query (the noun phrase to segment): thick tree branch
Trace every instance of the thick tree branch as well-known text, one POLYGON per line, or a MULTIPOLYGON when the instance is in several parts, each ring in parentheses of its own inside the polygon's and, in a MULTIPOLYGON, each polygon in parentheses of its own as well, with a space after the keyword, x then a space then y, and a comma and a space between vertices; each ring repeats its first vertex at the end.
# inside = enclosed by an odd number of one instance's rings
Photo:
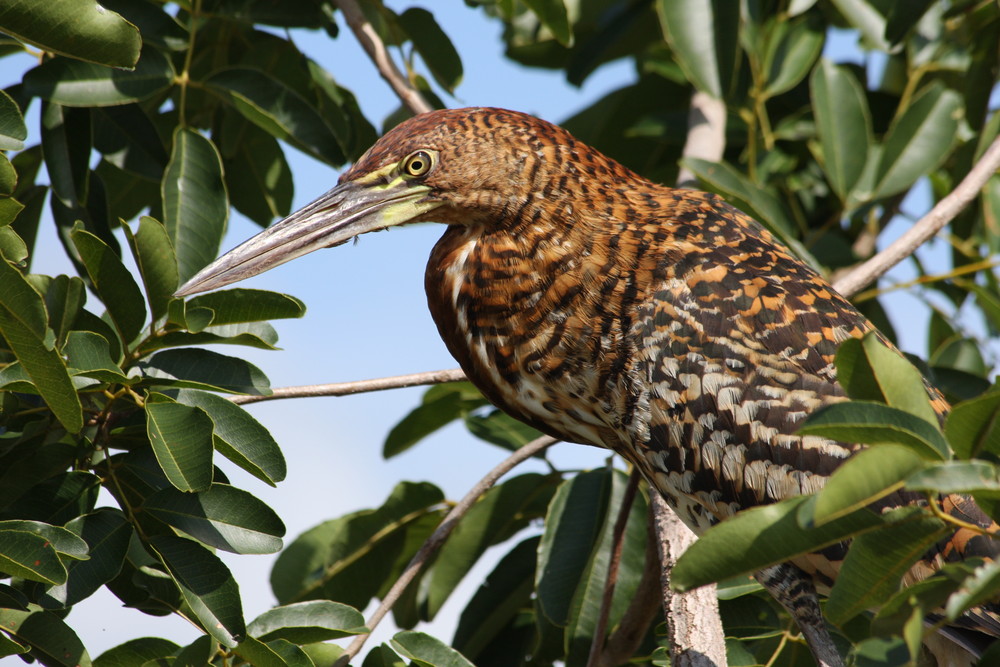
MULTIPOLYGON (((553 437, 542 436, 518 449, 484 476, 452 509, 433 533, 423 544, 385 596, 379 606, 366 621, 366 626, 373 631, 402 595, 406 588, 410 584, 433 553, 440 548, 460 520, 471 508, 482 494, 490 488, 504 475, 519 464, 557 442, 553 437)), ((357 636, 333 667, 344 667, 360 652, 370 635, 366 634, 357 636)))
MULTIPOLYGON (((688 119, 688 132, 682 155, 687 158, 698 158, 716 162, 722 159, 725 144, 726 108, 724 103, 701 91, 697 91, 692 95, 688 119)), ((698 185, 695 173, 683 166, 678 173, 677 187, 692 187, 698 185)))
POLYGON ((406 76, 397 68, 381 38, 365 17, 356 0, 334 0, 337 7, 341 10, 348 25, 363 48, 376 66, 381 76, 390 86, 402 102, 412 113, 417 114, 431 111, 432 107, 416 88, 412 86, 406 76))
POLYGON ((233 396, 229 399, 236 404, 246 404, 280 399, 327 396, 340 396, 416 386, 461 381, 466 379, 464 372, 459 369, 450 369, 357 381, 287 387, 274 389, 272 395, 262 396, 233 396))
POLYGON ((843 295, 849 297, 880 276, 911 254, 953 219, 978 195, 990 177, 1000 169, 1000 137, 997 137, 979 160, 954 190, 941 200, 911 228, 889 246, 834 283, 834 287, 843 295))

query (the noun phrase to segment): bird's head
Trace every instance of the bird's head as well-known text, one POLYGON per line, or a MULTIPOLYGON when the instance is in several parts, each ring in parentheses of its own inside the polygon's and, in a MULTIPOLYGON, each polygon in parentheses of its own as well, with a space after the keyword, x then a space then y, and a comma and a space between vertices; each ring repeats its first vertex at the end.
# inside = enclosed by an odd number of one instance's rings
POLYGON ((218 288, 258 274, 317 249, 339 245, 363 233, 414 222, 431 221, 461 225, 499 224, 522 204, 539 178, 543 178, 539 164, 558 165, 562 160, 545 152, 566 149, 561 135, 575 143, 565 131, 527 115, 498 109, 477 108, 435 111, 408 119, 383 136, 339 180, 338 185, 311 203, 247 241, 203 269, 176 292, 179 297, 218 288))

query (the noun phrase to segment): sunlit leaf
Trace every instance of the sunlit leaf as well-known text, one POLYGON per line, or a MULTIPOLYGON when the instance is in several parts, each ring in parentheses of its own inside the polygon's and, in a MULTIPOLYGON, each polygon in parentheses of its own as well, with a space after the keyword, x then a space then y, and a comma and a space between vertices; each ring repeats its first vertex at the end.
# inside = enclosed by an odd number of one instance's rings
POLYGON ((206 350, 195 349, 162 350, 138 365, 150 383, 157 385, 184 388, 218 390, 251 395, 267 395, 271 393, 269 382, 260 369, 241 358, 227 356, 206 350))
POLYGON ((525 0, 524 4, 529 7, 545 27, 549 29, 557 41, 564 46, 569 46, 573 40, 573 34, 568 15, 565 0, 525 0))
POLYGON ((817 435, 846 443, 862 443, 870 445, 897 444, 908 447, 925 459, 949 459, 950 451, 942 433, 932 424, 908 412, 879 403, 863 401, 850 401, 826 406, 809 416, 797 432, 803 435, 817 435))
POLYGON ((945 434, 957 458, 971 458, 982 452, 1000 453, 1000 424, 997 419, 1000 415, 1000 391, 992 391, 979 397, 955 405, 945 421, 945 434))
POLYGON ((868 148, 872 141, 872 121, 864 91, 852 72, 848 69, 823 60, 812 72, 810 89, 822 153, 821 163, 831 186, 843 202, 862 176, 868 155, 868 148))
POLYGON ((48 611, 23 611, 18 609, 0 608, 0 626, 20 643, 30 645, 33 650, 33 655, 49 667, 90 667, 92 663, 84 645, 74 631, 57 615, 48 611))
POLYGON ((99 64, 64 58, 54 58, 43 63, 24 75, 25 91, 34 96, 67 106, 76 107, 93 107, 127 104, 144 100, 168 88, 173 82, 175 74, 172 64, 168 58, 155 48, 145 48, 133 70, 116 69, 99 64))
POLYGON ((657 7, 665 36, 680 64, 696 87, 721 100, 728 91, 736 64, 739 44, 738 35, 740 16, 740 4, 721 0, 704 1, 698 0, 659 0, 657 7))
POLYGON ((286 605, 270 609, 259 616, 248 625, 248 632, 262 640, 267 641, 279 638, 299 644, 305 644, 330 640, 367 632, 362 614, 357 610, 346 605, 326 600, 317 600, 286 605))
POLYGON ((14 100, 4 91, 0 91, 0 150, 20 150, 24 148, 24 141, 27 137, 27 130, 20 109, 14 100))

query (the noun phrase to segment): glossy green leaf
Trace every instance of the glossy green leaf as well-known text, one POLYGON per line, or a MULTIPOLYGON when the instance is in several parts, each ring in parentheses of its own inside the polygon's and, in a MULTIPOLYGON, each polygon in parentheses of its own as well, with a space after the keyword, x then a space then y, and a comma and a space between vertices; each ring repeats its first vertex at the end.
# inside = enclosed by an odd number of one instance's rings
POLYGON ((821 164, 831 186, 842 201, 846 201, 848 196, 863 174, 872 139, 872 120, 864 90, 850 70, 824 59, 813 71, 810 81, 810 91, 822 155, 821 164))
POLYGON ((288 141, 301 150, 322 161, 332 165, 339 165, 345 161, 344 152, 332 130, 315 107, 282 81, 261 70, 239 67, 226 69, 215 73, 206 80, 206 84, 226 97, 243 116, 276 138, 288 141))
POLYGON ((144 100, 165 90, 173 84, 175 73, 171 61, 156 48, 145 48, 133 70, 116 69, 99 64, 63 58, 55 58, 47 61, 26 73, 24 77, 25 91, 29 94, 69 107, 95 107, 127 104, 144 100))
POLYGON ((435 638, 422 632, 405 631, 395 634, 390 643, 393 648, 401 655, 410 660, 419 667, 474 667, 474 665, 452 648, 435 638))
POLYGON ((213 422, 203 410, 177 403, 163 394, 149 394, 146 406, 147 433, 157 460, 170 483, 181 491, 205 491, 211 486, 213 475, 212 459, 213 449, 213 422))
POLYGON ((918 508, 903 508, 903 512, 914 515, 909 519, 899 520, 881 529, 863 534, 854 539, 830 595, 826 609, 827 618, 836 625, 841 625, 856 615, 881 604, 899 588, 902 577, 934 544, 949 532, 941 520, 929 516, 918 508))
POLYGON ((202 391, 183 389, 178 392, 176 399, 179 403, 204 410, 214 422, 215 448, 239 467, 272 486, 284 479, 286 474, 286 463, 280 448, 267 429, 243 408, 224 398, 202 391))
POLYGON ((325 641, 368 632, 364 624, 364 617, 359 611, 347 605, 325 600, 316 600, 277 607, 264 612, 248 625, 248 632, 265 642, 279 638, 298 644, 305 644, 325 641))
POLYGON ((796 518, 802 504, 808 501, 808 497, 797 497, 774 504, 748 509, 712 527, 687 549, 677 562, 672 574, 671 586, 677 590, 684 591, 736 575, 755 571, 767 566, 786 561, 797 555, 812 552, 882 525, 884 520, 868 510, 862 510, 815 528, 805 529, 800 527, 796 518))
POLYGON ((133 531, 132 526, 120 511, 108 508, 101 508, 91 513, 80 516, 68 523, 66 527, 86 541, 90 559, 69 564, 67 582, 48 590, 42 604, 47 607, 50 600, 63 607, 70 607, 89 597, 110 580, 117 576, 121 570, 133 531))
POLYGON ((0 257, 18 264, 25 261, 29 255, 26 244, 10 227, 25 207, 13 197, 0 197, 0 257))
POLYGON ((390 458, 408 449, 425 437, 453 421, 462 417, 471 411, 488 403, 474 386, 467 382, 436 385, 424 393, 421 404, 394 426, 387 436, 383 448, 383 457, 390 458))
POLYGON ((962 101, 960 95, 936 81, 917 94, 903 112, 894 122, 887 133, 884 142, 885 147, 876 170, 875 183, 875 196, 879 198, 890 196, 910 187, 917 179, 937 167, 947 156, 955 141, 962 109, 962 101))
POLYGON ((216 258, 228 218, 229 204, 223 177, 221 159, 213 143, 194 130, 178 126, 173 133, 173 149, 161 185, 161 194, 163 201, 163 222, 177 257, 179 280, 183 283, 216 258))
POLYGON ((802 435, 817 435, 846 443, 862 443, 870 445, 899 444, 910 448, 925 459, 942 460, 949 458, 950 451, 942 433, 933 425, 922 419, 902 410, 879 403, 860 401, 850 401, 828 405, 810 415, 797 432, 802 435))
POLYGON ((657 7, 665 37, 680 65, 697 88, 719 99, 723 99, 729 89, 736 64, 739 45, 738 33, 740 21, 740 4, 722 0, 658 0, 657 7))
POLYGON ((821 53, 824 42, 824 33, 812 22, 805 18, 793 21, 777 23, 774 36, 768 41, 767 61, 769 69, 765 95, 773 96, 786 92, 799 84, 809 73, 821 53))
POLYGON ((10 575, 30 580, 56 585, 66 583, 67 572, 54 547, 45 536, 24 529, 3 527, 6 522, 0 522, 0 570, 10 575))
POLYGON ((179 286, 178 264, 169 235, 164 225, 152 217, 142 215, 137 232, 133 234, 130 227, 124 224, 125 233, 142 278, 152 317, 155 322, 166 315, 168 303, 179 286))
POLYGON ((191 298, 188 303, 189 307, 209 308, 213 311, 212 326, 287 318, 299 318, 305 314, 305 305, 297 298, 281 293, 256 289, 234 288, 207 293, 191 298))
POLYGON ((537 16, 539 20, 552 34, 557 41, 564 46, 570 46, 573 41, 573 31, 570 22, 565 0, 525 0, 524 4, 537 16))
POLYGON ((947 417, 945 424, 945 434, 957 458, 971 458, 982 452, 1000 453, 1000 406, 1000 391, 992 391, 979 397, 955 405, 947 417))
POLYGON ((0 281, 5 287, 0 292, 0 330, 27 375, 59 421, 71 433, 78 433, 83 426, 82 406, 62 357, 53 347, 54 342, 52 333, 46 326, 44 309, 40 295, 31 288, 18 271, 5 260, 0 260, 0 281))
POLYGON ((122 263, 118 255, 99 238, 79 226, 72 231, 72 239, 86 268, 92 284, 107 308, 110 317, 121 337, 123 343, 127 345, 140 334, 146 319, 145 302, 141 291, 128 270, 122 263))
POLYGON ((19 107, 15 101, 5 92, 0 89, 0 150, 11 150, 15 151, 24 149, 24 141, 27 137, 27 129, 19 107))
MULTIPOLYGON (((440 489, 428 483, 402 482, 396 486, 384 504, 376 509, 359 511, 321 524, 303 533, 284 549, 278 557, 271 574, 271 587, 281 604, 317 598, 334 599, 357 608, 364 608, 393 572, 399 560, 407 560, 411 554, 403 553, 407 531, 423 517, 432 515, 444 497, 440 489)), ((411 545, 414 551, 419 545, 411 545)))
POLYGON ((146 376, 155 385, 183 388, 218 390, 251 395, 269 395, 271 391, 267 378, 259 368, 242 359, 199 349, 162 350, 138 365, 146 376))
POLYGON ((450 93, 454 93, 456 87, 461 81, 463 73, 462 61, 451 41, 438 24, 431 12, 419 7, 410 7, 397 17, 399 22, 407 34, 437 83, 450 93))
POLYGON ((946 461, 916 472, 905 481, 907 489, 941 494, 983 492, 1000 492, 1000 478, 996 467, 983 461, 946 461))
POLYGON ((241 345, 268 350, 277 350, 278 335, 273 326, 265 322, 204 327, 205 328, 197 333, 181 331, 171 331, 155 338, 146 340, 140 349, 143 354, 148 354, 164 348, 199 346, 214 344, 224 344, 241 345))
POLYGON ((801 507, 798 520, 805 527, 818 526, 851 513, 901 488, 907 477, 927 465, 926 460, 906 446, 886 444, 860 451, 837 468, 819 493, 801 507))
POLYGON ((534 586, 535 568, 540 537, 536 536, 522 541, 500 560, 466 605, 459 619, 452 645, 464 655, 475 661, 495 639, 497 634, 523 609, 530 606, 534 586))
POLYGON ((94 660, 94 667, 135 667, 159 659, 163 659, 176 653, 180 647, 173 642, 166 639, 155 637, 145 637, 131 640, 107 650, 94 660))
POLYGON ((0 198, 10 197, 13 193, 16 187, 17 181, 17 173, 13 166, 4 154, 0 154, 0 198))
POLYGON ((281 538, 285 532, 284 524, 273 510, 247 491, 229 485, 214 483, 207 490, 196 493, 185 493, 174 488, 162 489, 146 499, 142 509, 163 522, 180 530, 207 545, 230 552, 245 554, 265 554, 280 551, 282 544, 281 538))
POLYGON ((476 563, 489 546, 502 542, 544 515, 545 509, 555 489, 554 479, 534 472, 516 477, 495 486, 485 493, 461 520, 440 550, 425 586, 427 590, 427 616, 432 619, 468 572, 476 563))
POLYGON ((72 57, 116 67, 128 68, 134 66, 139 56, 141 41, 138 29, 117 14, 108 11, 99 4, 82 5, 74 0, 55 0, 41 4, 32 0, 10 0, 0 11, 0 28, 5 32, 46 50, 72 57))
POLYGON ((0 529, 21 531, 28 532, 45 538, 56 552, 73 560, 85 560, 89 559, 87 543, 72 531, 66 528, 49 524, 44 522, 23 520, 6 520, 0 522, 0 529))
POLYGON ((202 627, 208 634, 227 647, 234 647, 246 634, 238 585, 223 562, 206 548, 191 540, 172 536, 158 536, 151 539, 150 544, 157 553, 202 627))
POLYGON ((48 667, 90 667, 92 663, 84 645, 74 631, 57 615, 48 611, 23 611, 18 609, 0 608, 0 626, 20 643, 30 645, 32 649, 32 655, 48 667))
POLYGON ((604 520, 612 479, 608 470, 598 470, 582 473, 562 483, 551 502, 539 551, 536 587, 540 609, 552 623, 563 628, 569 623, 574 594, 588 565, 591 551, 599 538, 604 520))
POLYGON ((868 47, 885 52, 890 50, 889 45, 884 39, 886 23, 885 18, 875 6, 867 0, 832 0, 832 3, 854 28, 859 31, 868 47))

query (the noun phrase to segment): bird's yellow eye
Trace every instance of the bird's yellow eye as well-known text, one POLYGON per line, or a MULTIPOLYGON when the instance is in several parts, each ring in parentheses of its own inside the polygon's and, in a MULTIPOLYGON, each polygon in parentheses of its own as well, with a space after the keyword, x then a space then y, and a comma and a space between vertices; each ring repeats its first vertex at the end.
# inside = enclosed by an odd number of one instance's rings
POLYGON ((403 172, 407 175, 413 177, 418 177, 427 174, 433 165, 433 158, 431 154, 424 150, 420 150, 411 154, 403 161, 402 166, 403 172))

